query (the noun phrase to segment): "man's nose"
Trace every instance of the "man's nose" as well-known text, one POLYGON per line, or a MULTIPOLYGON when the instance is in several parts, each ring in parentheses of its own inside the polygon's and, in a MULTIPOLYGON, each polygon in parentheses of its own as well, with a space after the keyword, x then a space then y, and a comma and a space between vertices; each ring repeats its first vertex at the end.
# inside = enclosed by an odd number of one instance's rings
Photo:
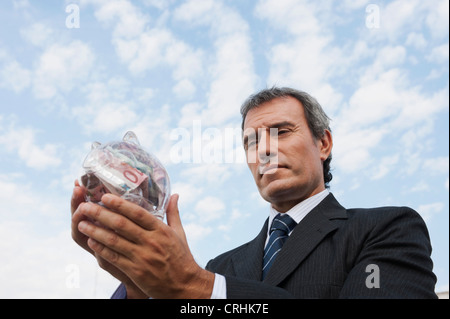
POLYGON ((262 134, 258 135, 260 136, 260 140, 258 143, 258 158, 260 162, 264 164, 270 162, 272 157, 273 158, 277 156, 278 152, 278 135, 273 132, 274 129, 269 129, 272 131, 266 131, 262 134))

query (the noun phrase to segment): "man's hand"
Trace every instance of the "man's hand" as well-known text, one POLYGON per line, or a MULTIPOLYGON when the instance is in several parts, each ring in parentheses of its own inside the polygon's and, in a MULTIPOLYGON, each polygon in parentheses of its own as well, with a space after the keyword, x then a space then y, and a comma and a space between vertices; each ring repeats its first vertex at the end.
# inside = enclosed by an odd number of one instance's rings
POLYGON ((71 203, 71 211, 72 221, 71 225, 72 237, 75 242, 80 246, 92 254, 94 252, 89 248, 87 243, 88 237, 83 234, 79 232, 78 227, 79 222, 87 219, 86 216, 76 211, 80 205, 85 202, 85 190, 79 183, 76 179, 75 185, 72 196, 71 203))
MULTIPOLYGON (((71 201, 71 205, 72 223, 71 222, 72 237, 75 242, 84 249, 96 257, 99 266, 124 284, 126 288, 128 298, 148 298, 122 271, 101 257, 89 247, 89 237, 85 235, 78 230, 79 223, 90 219, 80 211, 81 204, 85 203, 85 189, 79 185, 79 181, 75 181, 75 185, 71 201)), ((101 227, 99 223, 96 225, 101 227)))
MULTIPOLYGON (((102 197, 102 202, 105 207, 91 203, 82 203, 77 210, 88 218, 80 221, 78 225, 79 232, 88 238, 87 243, 89 249, 125 274, 129 278, 148 296, 155 298, 210 298, 214 282, 214 274, 203 269, 196 263, 190 251, 181 222, 177 205, 178 195, 173 195, 170 199, 167 211, 167 225, 139 206, 112 194, 107 194, 102 197), (96 223, 106 226, 101 228, 96 223)), ((83 243, 84 237, 80 238, 83 243)))

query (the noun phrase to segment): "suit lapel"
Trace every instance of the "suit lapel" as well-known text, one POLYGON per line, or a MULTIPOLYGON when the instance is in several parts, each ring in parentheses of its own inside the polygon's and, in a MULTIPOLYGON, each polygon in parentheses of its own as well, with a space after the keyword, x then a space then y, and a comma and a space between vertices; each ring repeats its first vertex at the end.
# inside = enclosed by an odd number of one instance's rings
MULTIPOLYGON (((280 252, 266 277, 263 282, 273 285, 277 285, 298 267, 298 266, 308 255, 322 240, 329 233, 338 228, 338 224, 333 221, 335 219, 347 218, 346 210, 339 204, 331 193, 316 207, 297 225, 280 252)), ((259 262, 259 268, 262 262, 262 253, 259 262)))
POLYGON ((262 265, 264 246, 267 234, 268 219, 267 219, 262 229, 255 239, 246 244, 246 248, 240 250, 234 255, 232 257, 233 266, 236 276, 248 279, 260 281, 262 276, 262 265))

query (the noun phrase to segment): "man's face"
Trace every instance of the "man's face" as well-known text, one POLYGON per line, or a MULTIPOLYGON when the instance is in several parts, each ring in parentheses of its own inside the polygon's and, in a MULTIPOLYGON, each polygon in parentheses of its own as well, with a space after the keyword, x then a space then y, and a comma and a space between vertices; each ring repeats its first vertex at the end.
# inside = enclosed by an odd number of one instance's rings
POLYGON ((303 105, 293 97, 277 98, 249 111, 244 121, 244 145, 246 152, 248 164, 260 193, 263 198, 272 204, 274 208, 281 212, 285 212, 301 201, 320 192, 325 189, 323 177, 323 163, 331 153, 332 145, 331 133, 326 131, 323 138, 316 140, 311 133, 304 114, 303 105))

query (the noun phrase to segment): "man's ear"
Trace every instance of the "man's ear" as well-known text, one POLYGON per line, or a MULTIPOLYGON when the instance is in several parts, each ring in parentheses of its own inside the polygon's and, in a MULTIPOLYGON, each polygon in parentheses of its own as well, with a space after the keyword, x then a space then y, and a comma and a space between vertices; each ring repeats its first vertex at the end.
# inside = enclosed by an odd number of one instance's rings
POLYGON ((333 144, 332 135, 330 131, 328 130, 324 130, 324 135, 320 138, 319 142, 320 152, 320 157, 322 161, 325 161, 330 155, 332 150, 333 144))

